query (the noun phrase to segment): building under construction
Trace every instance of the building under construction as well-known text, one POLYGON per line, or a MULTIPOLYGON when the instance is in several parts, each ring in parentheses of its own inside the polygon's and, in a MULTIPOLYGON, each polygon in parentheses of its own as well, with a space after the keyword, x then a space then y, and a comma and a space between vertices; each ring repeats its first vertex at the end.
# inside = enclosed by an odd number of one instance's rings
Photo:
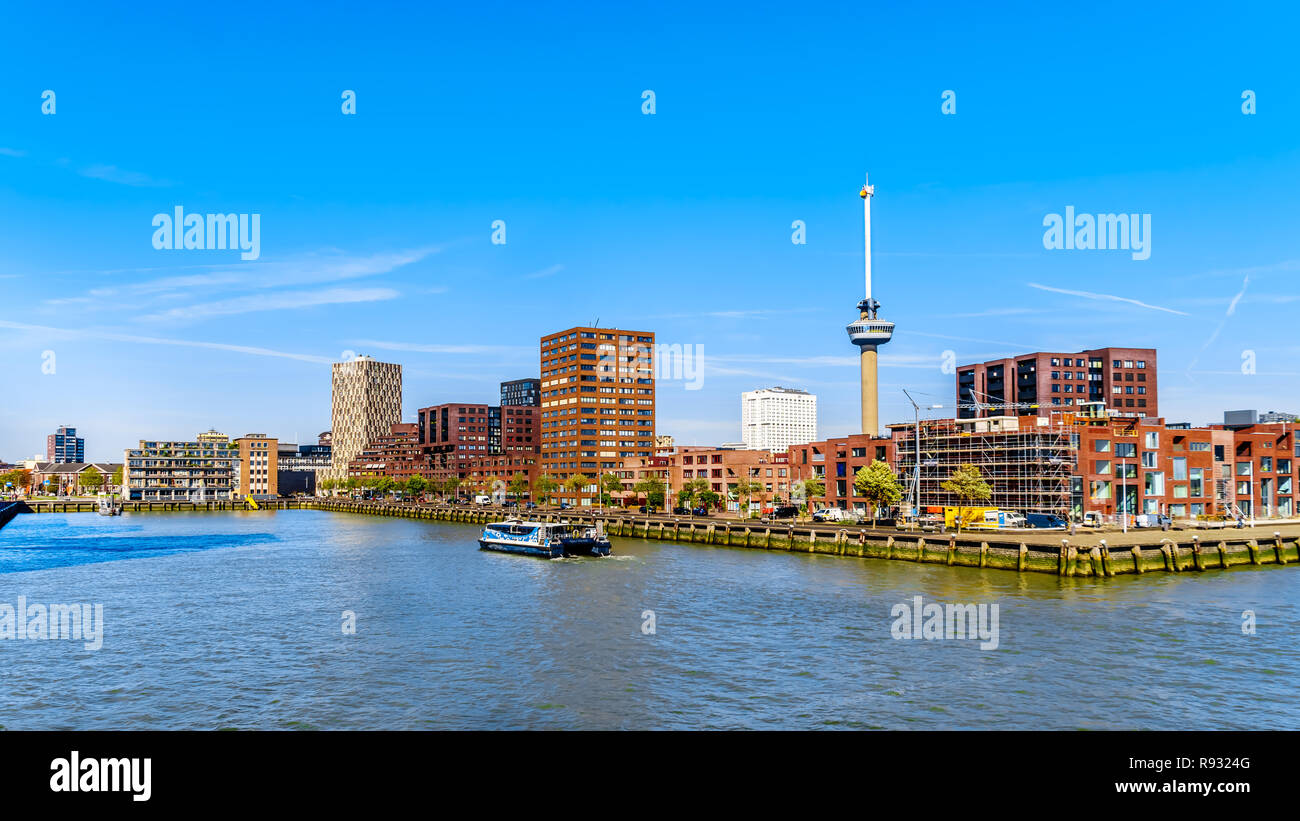
POLYGON ((919 512, 962 504, 993 507, 1025 513, 1047 513, 1065 517, 1079 513, 1083 498, 1076 470, 1079 438, 1073 427, 1045 417, 998 416, 990 418, 919 420, 919 435, 913 423, 890 425, 898 474, 908 489, 906 507, 915 499, 919 512), (964 463, 976 466, 992 491, 991 499, 965 502, 942 487, 964 463))

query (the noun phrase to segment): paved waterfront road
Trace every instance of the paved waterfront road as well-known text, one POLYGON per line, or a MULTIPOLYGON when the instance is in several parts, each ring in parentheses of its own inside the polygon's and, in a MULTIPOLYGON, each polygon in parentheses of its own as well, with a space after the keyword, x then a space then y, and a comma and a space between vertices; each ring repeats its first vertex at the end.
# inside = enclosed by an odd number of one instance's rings
POLYGON ((1205 574, 1153 574, 1100 580, 615 539, 612 559, 543 561, 478 551, 472 526, 312 511, 20 516, 0 533, 0 603, 101 603, 107 625, 101 650, 87 650, 79 640, 0 639, 0 723, 9 729, 358 728, 1300 728, 1293 684, 1300 676, 1300 568, 1244 568, 1205 574), (981 651, 978 640, 894 640, 891 608, 918 595, 937 603, 998 604, 999 648, 981 651), (344 610, 356 613, 356 635, 341 632, 344 610), (1255 612, 1256 634, 1242 634, 1242 612, 1255 612))

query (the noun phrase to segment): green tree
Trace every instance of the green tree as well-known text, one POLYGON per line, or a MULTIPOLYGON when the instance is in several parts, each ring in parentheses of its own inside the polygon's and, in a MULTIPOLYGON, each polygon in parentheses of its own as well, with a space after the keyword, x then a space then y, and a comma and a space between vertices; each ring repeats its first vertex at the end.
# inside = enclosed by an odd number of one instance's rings
POLYGON ((552 496, 560 486, 554 477, 548 474, 542 474, 534 481, 533 488, 533 492, 539 504, 548 505, 552 496))
POLYGON ((710 487, 707 480, 701 478, 697 478, 684 482, 682 488, 678 493, 678 500, 680 505, 689 507, 693 507, 696 501, 699 501, 700 494, 706 491, 710 491, 710 487))
POLYGON ((110 481, 111 485, 120 489, 123 484, 124 466, 119 465, 113 472, 110 481))
POLYGON ((708 488, 697 493, 697 498, 703 508, 711 509, 716 505, 721 498, 719 494, 708 488))
POLYGON ((83 489, 91 493, 96 493, 104 485, 104 477, 96 470, 91 468, 84 471, 78 475, 78 485, 83 489))
POLYGON ((509 492, 515 499, 518 502, 529 489, 529 485, 527 475, 523 473, 516 473, 511 476, 508 487, 509 492))
MULTIPOLYGON (((576 497, 582 489, 592 483, 590 478, 583 474, 570 474, 564 481, 563 485, 565 489, 576 497)), ((575 497, 575 506, 578 501, 575 497)))
POLYGON ((376 477, 372 479, 372 487, 381 495, 386 495, 396 488, 396 483, 391 477, 385 476, 380 477, 376 477))
POLYGON ((656 476, 647 476, 636 482, 633 488, 634 492, 644 495, 648 505, 662 508, 665 498, 666 486, 663 480, 656 476))
POLYGON ((941 483, 941 488, 951 494, 955 495, 959 500, 957 522, 959 535, 961 533, 966 511, 971 503, 990 499, 993 491, 984 479, 978 467, 971 464, 963 464, 956 469, 949 480, 941 483))
POLYGON ((749 508, 753 495, 759 493, 764 489, 762 484, 750 478, 742 477, 729 487, 730 491, 734 493, 738 502, 743 498, 746 504, 741 508, 741 518, 749 516, 749 508))
POLYGON ((876 515, 879 508, 883 506, 891 506, 901 500, 904 490, 887 463, 879 460, 873 460, 870 465, 859 468, 854 477, 854 488, 856 495, 867 500, 871 507, 872 527, 875 528, 877 519, 876 515))
POLYGON ((622 493, 624 489, 622 479, 613 473, 601 474, 600 482, 603 504, 609 506, 614 504, 613 493, 622 493))
POLYGON ((444 496, 450 496, 454 498, 457 496, 462 481, 457 477, 453 477, 446 480, 444 484, 444 496))
POLYGON ((407 481, 407 489, 410 494, 417 497, 425 491, 428 486, 428 482, 424 476, 420 475, 413 475, 407 481))

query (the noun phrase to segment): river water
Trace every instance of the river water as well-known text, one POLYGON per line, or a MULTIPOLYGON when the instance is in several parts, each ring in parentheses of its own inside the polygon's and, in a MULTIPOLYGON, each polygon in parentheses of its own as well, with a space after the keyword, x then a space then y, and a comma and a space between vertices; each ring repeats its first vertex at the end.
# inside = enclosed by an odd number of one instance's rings
POLYGON ((1117 729, 1300 728, 1294 685, 1300 674, 1300 566, 1088 579, 614 538, 612 558, 549 561, 479 551, 472 526, 315 511, 211 513, 21 515, 0 531, 0 605, 101 603, 105 630, 97 651, 78 640, 0 639, 0 725, 10 729, 151 729, 738 728, 1117 729), (998 648, 982 649, 979 639, 896 639, 893 607, 925 603, 998 605, 998 648), (1255 632, 1243 633, 1244 611, 1254 612, 1255 632), (344 633, 345 610, 355 615, 355 633, 344 633))

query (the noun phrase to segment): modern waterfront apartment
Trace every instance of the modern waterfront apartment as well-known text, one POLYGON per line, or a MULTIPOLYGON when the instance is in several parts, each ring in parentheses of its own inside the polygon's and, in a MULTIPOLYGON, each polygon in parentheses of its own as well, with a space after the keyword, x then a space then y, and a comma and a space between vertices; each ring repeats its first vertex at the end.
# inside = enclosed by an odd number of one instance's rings
POLYGON ((130 501, 199 501, 231 499, 236 491, 240 471, 239 444, 231 442, 223 435, 210 431, 194 441, 141 441, 138 448, 125 450, 124 492, 130 501))
POLYGON ((974 418, 978 416, 1027 415, 1049 416, 1055 413, 1070 413, 1087 404, 1104 403, 1111 415, 1130 417, 1159 417, 1156 349, 1108 347, 1071 353, 1035 352, 1008 358, 961 366, 956 369, 957 418, 974 418))
POLYGON ((332 465, 327 478, 347 478, 349 465, 372 441, 389 434, 392 425, 401 422, 402 393, 402 365, 381 362, 364 355, 346 362, 335 363, 332 368, 332 465))
POLYGON ((574 505, 591 506, 598 497, 596 486, 600 474, 622 470, 625 460, 646 460, 655 453, 655 407, 654 333, 595 327, 576 327, 543 336, 540 341, 541 387, 541 470, 562 483, 569 476, 581 474, 593 481, 576 493, 562 489, 554 498, 574 505))
POLYGON ((804 390, 779 387, 742 392, 742 436, 745 449, 784 452, 793 445, 811 442, 817 439, 817 397, 804 390))

